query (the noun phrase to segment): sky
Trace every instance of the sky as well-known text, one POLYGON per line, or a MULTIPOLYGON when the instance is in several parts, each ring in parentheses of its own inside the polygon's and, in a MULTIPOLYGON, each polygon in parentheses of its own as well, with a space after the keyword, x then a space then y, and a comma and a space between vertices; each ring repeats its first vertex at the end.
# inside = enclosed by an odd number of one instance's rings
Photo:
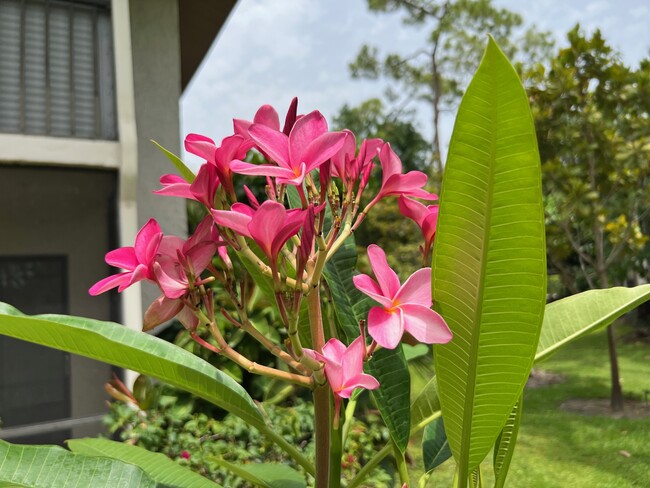
MULTIPOLYGON (((298 95, 300 114, 319 109, 329 121, 344 104, 355 105, 368 98, 381 96, 385 86, 382 82, 351 79, 348 66, 364 43, 375 44, 381 53, 396 52, 407 54, 422 45, 426 35, 426 30, 403 25, 401 13, 376 13, 368 11, 365 0, 239 0, 236 6, 181 99, 181 138, 192 132, 202 134, 219 141, 232 133, 232 118, 251 119, 258 107, 266 103, 273 105, 283 118, 291 98, 298 95)), ((650 52, 650 2, 642 0, 494 0, 495 5, 507 8, 522 15, 526 25, 534 23, 541 29, 551 31, 560 45, 566 44, 566 32, 579 22, 588 33, 599 27, 610 45, 621 53, 625 62, 633 66, 650 52)), ((453 125, 453 113, 443 119, 442 130, 443 148, 447 144, 453 125)), ((422 134, 429 134, 431 129, 424 106, 418 116, 422 134)), ((184 161, 196 168, 201 163, 191 155, 183 154, 184 161)))

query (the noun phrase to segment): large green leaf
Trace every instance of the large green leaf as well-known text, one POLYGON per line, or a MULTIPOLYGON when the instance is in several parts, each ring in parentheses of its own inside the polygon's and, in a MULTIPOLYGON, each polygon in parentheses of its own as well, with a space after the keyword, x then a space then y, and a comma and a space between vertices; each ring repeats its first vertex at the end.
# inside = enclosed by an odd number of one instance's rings
POLYGON ((412 430, 423 428, 436 418, 440 416, 440 403, 438 393, 437 377, 433 376, 422 389, 411 405, 411 414, 412 430))
MULTIPOLYGON (((410 432, 410 375, 401 345, 394 350, 380 349, 366 365, 366 372, 374 376, 380 383, 380 388, 372 392, 383 419, 389 429, 392 437, 399 449, 404 452, 407 446, 410 432)), ((357 256, 354 238, 350 237, 324 267, 324 276, 334 298, 335 312, 341 329, 349 342, 359 335, 359 320, 367 320, 368 312, 376 303, 356 288, 352 279, 355 273, 357 256)))
POLYGON ((556 301, 547 305, 538 347, 535 357, 536 361, 546 358, 559 348, 585 334, 605 327, 621 316, 650 299, 650 283, 631 288, 619 287, 600 290, 591 290, 556 301))
POLYGON ((426 472, 432 471, 452 456, 444 428, 442 417, 438 417, 437 419, 426 426, 423 434, 422 443, 422 447, 424 467, 426 472))
POLYGON ((302 475, 287 465, 275 463, 247 464, 238 464, 229 462, 219 458, 213 458, 216 463, 240 477, 262 488, 306 488, 306 482, 302 475))
POLYGON ((166 486, 156 482, 137 466, 118 460, 101 457, 93 457, 72 453, 58 446, 32 446, 12 445, 0 439, 0 486, 12 487, 16 486, 34 488, 88 487, 99 488, 162 488, 166 486))
POLYGON ((300 452, 266 424, 263 416, 247 392, 231 378, 200 358, 177 346, 142 332, 137 332, 115 323, 61 315, 26 316, 10 305, 0 302, 0 334, 9 336, 81 355, 122 367, 134 370, 190 392, 238 416, 273 440, 309 472, 313 474, 314 468, 300 452))
POLYGON ((266 429, 263 417, 246 391, 231 378, 200 358, 183 349, 149 334, 137 332, 115 323, 61 315, 26 316, 8 304, 0 303, 0 334, 9 336, 81 355, 133 370, 154 377, 197 395, 234 414, 258 428, 266 429))
POLYGON ((118 460, 138 466, 155 482, 179 488, 219 488, 219 485, 195 472, 176 463, 163 454, 150 452, 143 448, 123 443, 97 438, 72 439, 66 443, 73 452, 86 456, 97 457, 104 457, 118 460))
POLYGON ((514 407, 504 427, 495 444, 493 456, 493 464, 495 479, 495 488, 502 488, 505 484, 505 482, 514 451, 517 437, 522 415, 522 399, 521 397, 514 407))
POLYGON ((440 201, 440 212, 433 262, 433 293, 437 311, 445 318, 455 336, 449 344, 436 346, 435 357, 440 399, 447 435, 458 466, 461 486, 465 486, 469 474, 485 457, 493 445, 522 391, 532 365, 543 317, 546 288, 546 270, 541 175, 535 132, 525 92, 515 71, 494 41, 490 39, 482 61, 460 104, 446 164, 440 201))

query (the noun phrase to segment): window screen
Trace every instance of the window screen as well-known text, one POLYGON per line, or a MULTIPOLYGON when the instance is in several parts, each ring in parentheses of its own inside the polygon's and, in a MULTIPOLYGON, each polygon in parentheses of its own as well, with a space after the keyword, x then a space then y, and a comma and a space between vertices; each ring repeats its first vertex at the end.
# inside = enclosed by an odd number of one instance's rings
POLYGON ((0 132, 112 140, 117 138, 114 85, 112 31, 108 1, 0 0, 0 132))

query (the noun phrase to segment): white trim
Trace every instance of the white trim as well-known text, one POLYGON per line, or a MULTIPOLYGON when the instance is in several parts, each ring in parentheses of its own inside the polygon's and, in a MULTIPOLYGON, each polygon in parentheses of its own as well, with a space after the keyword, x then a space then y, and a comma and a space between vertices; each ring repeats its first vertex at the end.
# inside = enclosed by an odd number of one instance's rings
POLYGON ((61 165, 75 167, 84 167, 117 169, 120 164, 120 143, 114 141, 88 140, 73 138, 64 138, 16 134, 0 134, 0 163, 36 164, 61 165))
MULTIPOLYGON (((139 227, 138 223, 137 200, 138 153, 133 66, 129 0, 112 0, 112 18, 115 61, 117 120, 121 151, 121 162, 119 174, 119 230, 121 246, 132 246, 139 227)), ((123 292, 121 297, 122 321, 128 327, 135 330, 142 330, 143 313, 141 287, 137 283, 123 292)), ((127 370, 125 377, 127 386, 131 388, 138 374, 127 370)))

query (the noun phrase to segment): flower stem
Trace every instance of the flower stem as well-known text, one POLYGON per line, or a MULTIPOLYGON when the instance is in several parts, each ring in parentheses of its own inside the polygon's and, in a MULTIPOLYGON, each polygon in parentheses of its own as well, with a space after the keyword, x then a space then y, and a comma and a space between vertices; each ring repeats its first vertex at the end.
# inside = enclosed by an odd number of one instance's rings
MULTIPOLYGON (((339 419, 335 418, 330 419, 330 456, 329 460, 330 464, 329 469, 329 488, 339 488, 341 483, 341 468, 342 446, 342 431, 339 424, 339 419)), ((340 411, 340 405, 341 399, 336 400, 340 403, 335 408, 336 411, 334 417, 338 416, 340 411)))
MULTIPOLYGON (((330 389, 327 382, 317 383, 313 393, 315 420, 315 438, 316 448, 315 463, 316 467, 315 488, 328 488, 329 484, 330 466, 330 389)), ((318 286, 307 296, 311 337, 313 350, 321 353, 324 345, 324 335, 320 299, 320 290, 318 286)))

